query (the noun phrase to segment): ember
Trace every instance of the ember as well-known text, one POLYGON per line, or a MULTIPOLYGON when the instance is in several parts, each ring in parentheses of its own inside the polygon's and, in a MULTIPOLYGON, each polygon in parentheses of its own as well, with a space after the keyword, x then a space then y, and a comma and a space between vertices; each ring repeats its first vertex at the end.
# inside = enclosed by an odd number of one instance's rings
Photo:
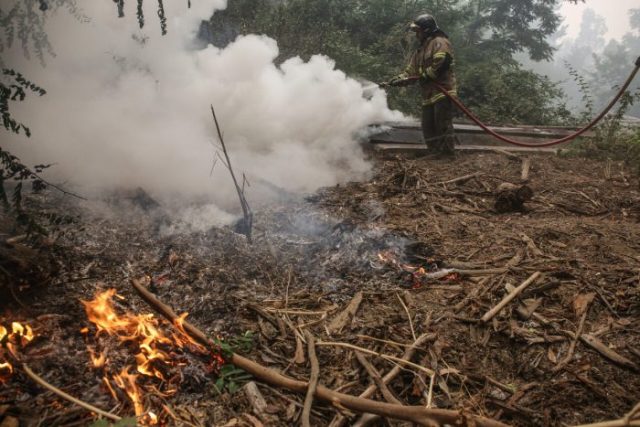
POLYGON ((395 254, 390 251, 386 251, 378 254, 378 259, 392 268, 398 271, 403 272, 408 274, 411 280, 411 285, 413 289, 418 288, 430 280, 455 281, 459 279, 460 275, 452 269, 439 269, 434 265, 434 271, 429 271, 426 267, 413 265, 401 262, 395 254))
MULTIPOLYGON (((113 303, 113 297, 121 298, 114 288, 97 294, 93 301, 82 301, 88 318, 96 327, 95 339, 105 335, 117 338, 119 342, 134 343, 137 349, 135 356, 135 373, 131 372, 134 366, 124 366, 117 375, 110 372, 106 350, 99 353, 91 346, 87 347, 93 367, 104 370, 104 376, 102 380, 110 394, 118 401, 118 395, 113 386, 124 391, 132 403, 136 416, 142 425, 155 425, 160 423, 158 415, 145 409, 144 396, 148 393, 156 394, 164 397, 175 394, 177 390, 176 382, 180 381, 180 375, 171 375, 171 371, 186 365, 185 356, 179 351, 185 348, 196 354, 210 357, 212 371, 217 371, 224 363, 222 356, 211 352, 188 336, 181 325, 188 314, 183 314, 173 326, 177 332, 168 334, 163 331, 162 322, 155 318, 153 314, 118 314, 113 303), (141 377, 158 380, 160 384, 142 383, 141 377)), ((86 327, 81 331, 86 335, 89 331, 86 327)))

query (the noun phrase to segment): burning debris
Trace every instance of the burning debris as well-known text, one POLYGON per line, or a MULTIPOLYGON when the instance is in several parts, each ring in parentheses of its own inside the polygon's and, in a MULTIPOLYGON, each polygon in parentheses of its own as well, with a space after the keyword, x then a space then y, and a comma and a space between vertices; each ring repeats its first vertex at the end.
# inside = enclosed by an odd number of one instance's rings
POLYGON ((10 378, 14 371, 14 365, 11 360, 20 360, 19 356, 20 350, 30 343, 35 337, 32 328, 28 325, 24 325, 18 322, 12 322, 10 330, 0 324, 0 353, 0 384, 4 383, 10 378))
POLYGON ((211 351, 195 341, 185 332, 182 326, 187 314, 183 314, 173 325, 175 332, 164 332, 167 325, 152 314, 142 314, 138 315, 129 313, 119 314, 114 307, 114 298, 124 299, 113 289, 97 293, 93 301, 82 301, 89 321, 95 326, 94 336, 90 338, 90 328, 85 328, 81 331, 87 335, 87 341, 95 341, 94 345, 87 347, 92 365, 96 369, 101 371, 103 384, 115 401, 122 401, 123 392, 132 403, 136 416, 142 425, 155 425, 160 423, 160 417, 149 409, 148 397, 153 395, 165 398, 176 394, 184 377, 180 369, 195 362, 192 355, 207 359, 207 365, 202 368, 209 373, 216 373, 225 362, 220 352, 211 351), (118 368, 108 355, 109 350, 113 350, 114 342, 107 337, 114 338, 117 349, 123 345, 134 353, 133 361, 129 356, 124 362, 125 366, 118 368))
MULTIPOLYGON (((4 414, 0 405, 0 424, 11 417, 22 425, 90 425, 96 415, 117 422, 122 415, 138 415, 138 424, 157 425, 300 425, 305 379, 309 378, 311 332, 321 376, 315 400, 343 401, 344 395, 383 399, 432 410, 477 413, 510 425, 566 424, 605 420, 626 413, 638 399, 636 310, 638 298, 636 211, 628 207, 638 200, 637 181, 599 181, 597 163, 573 163, 563 159, 540 162, 540 171, 562 187, 562 191, 540 191, 540 186, 532 182, 538 196, 528 202, 527 214, 495 216, 493 190, 499 182, 516 182, 521 167, 503 155, 465 156, 453 160, 454 165, 428 161, 384 162, 374 180, 326 190, 309 203, 271 207, 257 214, 253 247, 226 227, 204 232, 157 235, 152 217, 85 222, 59 238, 64 251, 55 253, 60 269, 55 286, 44 287, 21 298, 33 311, 29 323, 38 336, 24 349, 17 344, 30 334, 24 324, 13 332, 12 320, 28 318, 15 307, 2 320, 0 373, 11 380, 0 387, 0 399, 10 404, 4 414), (155 317, 126 308, 132 302, 107 289, 95 280, 118 283, 145 270, 155 277, 148 290, 168 303, 179 300, 181 307, 207 329, 205 333, 223 333, 230 338, 250 330, 258 338, 227 358, 231 374, 225 369, 210 375, 214 365, 224 363, 210 353, 207 337, 195 334, 186 320, 150 304, 155 317), (96 407, 76 408, 29 375, 28 364, 61 389, 96 407), (419 187, 390 192, 389 178, 401 169, 424 180, 419 187), (247 359, 262 362, 261 373, 286 373, 296 392, 269 382, 250 369, 247 359), (251 400, 251 389, 234 375, 239 370, 252 375, 262 399, 251 400), (479 170, 495 170, 496 176, 484 175, 464 183, 454 177, 479 170), (205 347, 204 351, 181 334, 181 325, 205 347), (606 207, 615 222, 591 216, 606 207), (22 359, 14 360, 5 343, 13 342, 22 359), (575 295, 594 293, 576 310, 575 295), (606 192, 613 184, 623 189, 618 193, 606 192), (331 389, 345 393, 332 400, 331 389)), ((364 421, 328 405, 311 404, 310 425, 352 425, 364 421)), ((408 413, 406 407, 398 407, 400 417, 408 413)))
POLYGON ((398 255, 391 251, 383 251, 378 254, 378 258, 380 262, 396 271, 404 274, 406 278, 406 284, 414 289, 418 289, 430 281, 438 280, 445 281, 456 281, 460 279, 460 274, 454 269, 440 269, 436 263, 427 263, 423 266, 406 263, 402 261, 398 255))

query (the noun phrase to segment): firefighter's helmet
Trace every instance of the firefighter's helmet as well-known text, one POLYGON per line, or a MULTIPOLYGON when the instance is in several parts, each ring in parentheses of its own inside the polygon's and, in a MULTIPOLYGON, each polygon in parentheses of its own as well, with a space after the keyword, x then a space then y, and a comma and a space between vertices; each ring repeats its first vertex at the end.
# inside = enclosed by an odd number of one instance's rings
POLYGON ((428 14, 422 14, 415 19, 410 25, 410 29, 414 30, 422 30, 425 34, 429 35, 434 33, 440 30, 437 24, 435 19, 432 15, 428 14))

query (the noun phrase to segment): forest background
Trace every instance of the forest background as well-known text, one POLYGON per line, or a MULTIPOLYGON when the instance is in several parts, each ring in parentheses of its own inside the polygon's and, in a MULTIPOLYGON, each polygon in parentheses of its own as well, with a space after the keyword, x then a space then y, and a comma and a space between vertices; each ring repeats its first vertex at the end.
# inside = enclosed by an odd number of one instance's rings
MULTIPOLYGON (((229 0, 226 10, 218 11, 207 21, 202 22, 198 36, 202 48, 209 43, 222 48, 245 34, 264 34, 276 40, 279 48, 278 64, 296 55, 306 60, 319 53, 335 60, 336 68, 364 83, 384 81, 401 70, 415 46, 414 36, 407 29, 408 23, 420 13, 431 12, 450 37, 455 48, 455 63, 461 100, 484 121, 492 124, 579 125, 595 114, 610 98, 631 70, 640 48, 640 9, 632 9, 629 15, 629 32, 620 40, 605 41, 606 27, 601 17, 589 10, 583 15, 581 31, 575 39, 567 41, 564 36, 560 7, 575 0, 229 0)), ((26 54, 43 58, 55 52, 55 46, 50 46, 43 28, 47 15, 63 8, 82 19, 81 7, 73 0, 25 0, 0 8, 0 66, 3 70, 0 86, 0 111, 6 131, 29 135, 29 123, 16 121, 11 114, 11 106, 28 96, 43 95, 47 88, 30 81, 28 70, 14 69, 4 56, 12 45, 21 44, 26 54)), ((635 105, 639 86, 636 81, 618 111, 596 141, 587 146, 589 151, 640 165, 640 135, 637 130, 619 134, 622 115, 640 116, 640 106, 635 105)), ((36 188, 43 185, 37 174, 48 165, 25 166, 8 151, 0 148, 0 202, 7 210, 12 206, 20 212, 20 186, 10 195, 4 191, 4 183, 13 180, 33 180, 36 188)), ((388 91, 390 107, 416 116, 421 105, 417 91, 410 87, 388 91)), ((148 23, 167 30, 162 1, 158 1, 158 17, 147 16, 148 23)), ((122 12, 125 0, 115 0, 113 14, 122 12)))
MULTIPOLYGON (((565 34, 559 10, 563 0, 478 0, 462 1, 440 0, 231 0, 226 10, 215 14, 201 29, 201 39, 217 46, 224 46, 241 34, 265 34, 278 41, 281 61, 293 56, 300 56, 304 59, 319 53, 334 59, 338 67, 349 75, 375 82, 381 82, 400 71, 414 46, 413 34, 406 32, 408 23, 417 15, 428 12, 435 16, 440 26, 450 37, 456 50, 455 62, 461 99, 482 118, 491 123, 551 125, 576 124, 608 101, 617 86, 626 79, 640 50, 640 9, 633 9, 629 17, 630 31, 620 40, 605 41, 606 26, 603 18, 589 8, 584 14, 580 33, 574 40, 561 40, 565 34)), ((390 90, 390 106, 415 115, 420 105, 414 89, 390 90)), ((640 115, 640 107, 628 106, 627 114, 640 115)), ((631 88, 634 93, 639 87, 637 83, 631 88)))

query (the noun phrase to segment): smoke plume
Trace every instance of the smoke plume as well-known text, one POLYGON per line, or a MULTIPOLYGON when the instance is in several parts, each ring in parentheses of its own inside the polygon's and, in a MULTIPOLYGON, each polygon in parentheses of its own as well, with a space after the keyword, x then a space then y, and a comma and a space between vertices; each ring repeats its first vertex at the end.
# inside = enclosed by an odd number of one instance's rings
POLYGON ((195 37, 201 22, 226 5, 225 0, 197 0, 188 10, 185 2, 165 2, 168 34, 161 37, 154 2, 145 2, 146 26, 138 30, 134 1, 126 1, 125 18, 118 18, 113 1, 81 2, 80 7, 87 20, 79 19, 61 10, 47 18, 46 31, 57 56, 46 58, 46 67, 24 57, 19 49, 12 53, 9 64, 48 91, 43 98, 33 96, 12 106, 15 117, 28 125, 33 133, 32 138, 12 137, 4 147, 19 155, 26 164, 55 163, 48 176, 86 192, 125 187, 141 187, 155 197, 167 199, 177 196, 227 207, 236 195, 228 173, 220 161, 214 166, 217 140, 209 106, 214 106, 237 172, 245 172, 252 186, 248 191, 248 199, 260 197, 270 187, 292 192, 309 192, 321 187, 364 177, 370 168, 354 135, 369 123, 401 119, 400 114, 388 109, 384 92, 378 89, 364 97, 362 84, 336 69, 331 59, 316 55, 306 62, 294 57, 278 66, 273 64, 279 49, 274 40, 258 35, 241 36, 222 50, 213 46, 201 48, 195 37))

